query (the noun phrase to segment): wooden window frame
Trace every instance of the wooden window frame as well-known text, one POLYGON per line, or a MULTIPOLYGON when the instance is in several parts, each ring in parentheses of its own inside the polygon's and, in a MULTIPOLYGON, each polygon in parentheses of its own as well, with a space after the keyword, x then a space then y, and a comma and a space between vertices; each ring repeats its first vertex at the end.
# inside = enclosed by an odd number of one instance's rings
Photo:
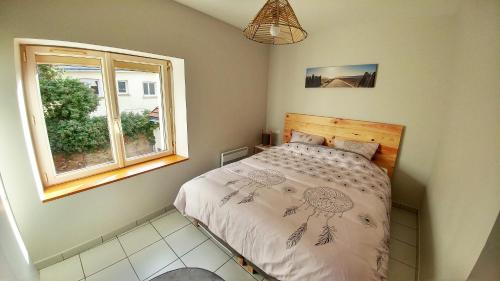
MULTIPOLYGON (((28 117, 29 127, 41 181, 45 190, 49 189, 53 190, 59 186, 70 187, 73 193, 85 180, 85 189, 87 189, 134 175, 139 173, 126 173, 130 170, 135 169, 141 164, 150 162, 162 163, 166 166, 188 158, 175 156, 175 123, 173 109, 172 66, 169 60, 121 54, 104 51, 56 46, 21 44, 22 61, 21 66, 24 89, 24 96, 28 117), (92 65, 101 67, 104 99, 105 100, 110 142, 114 163, 107 163, 58 174, 56 173, 49 142, 37 77, 37 67, 38 63, 92 65), (138 156, 133 158, 126 158, 124 141, 118 105, 118 86, 115 77, 115 66, 126 64, 139 67, 144 70, 156 70, 160 75, 161 98, 163 130, 166 150, 138 156), (116 170, 117 176, 107 180, 98 176, 108 174, 116 170), (94 183, 91 182, 92 178, 100 179, 94 183)), ((152 169, 156 169, 159 165, 150 165, 152 169)), ((148 169, 141 168, 140 173, 147 171, 148 169)))

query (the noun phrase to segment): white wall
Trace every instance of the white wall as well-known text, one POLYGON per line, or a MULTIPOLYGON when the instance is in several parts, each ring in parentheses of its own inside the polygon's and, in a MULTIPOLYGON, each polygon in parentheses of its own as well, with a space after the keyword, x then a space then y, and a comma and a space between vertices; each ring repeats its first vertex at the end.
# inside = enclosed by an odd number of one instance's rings
POLYGON ((0 168, 9 197, 31 257, 36 261, 97 237, 172 203, 181 184, 191 178, 216 166, 221 151, 245 145, 249 146, 258 142, 260 133, 265 124, 268 57, 268 48, 249 41, 242 36, 241 31, 200 13, 169 0, 135 1, 131 0, 25 1, 0 1, 0 127, 2 131, 0 139, 0 168), (178 164, 45 204, 39 201, 25 146, 16 96, 16 84, 13 42, 15 37, 51 39, 87 43, 135 50, 177 57, 185 59, 189 152, 190 160, 178 164))
POLYGON ((282 131, 285 112, 292 112, 400 124, 405 126, 398 163, 393 180, 392 200, 417 208, 425 185, 431 173, 433 157, 437 150, 437 146, 442 127, 443 109, 445 97, 449 91, 449 73, 453 50, 453 37, 452 16, 432 17, 417 14, 405 17, 381 16, 373 20, 338 23, 335 18, 322 19, 331 22, 330 28, 319 31, 315 30, 303 43, 286 46, 273 47, 271 51, 269 74, 267 126, 271 129, 282 131), (375 63, 379 63, 376 85, 374 89, 324 88, 308 89, 304 88, 306 67, 345 65, 375 63))
POLYGON ((22 251, 25 250, 23 242, 16 239, 16 232, 19 233, 17 227, 15 219, 11 211, 8 200, 6 196, 2 180, 0 175, 0 281, 33 281, 38 280, 38 274, 33 265, 26 261, 22 251))
MULTIPOLYGON (((421 210, 421 280, 466 280, 478 258, 486 242, 500 210, 500 51, 500 0, 471 0, 464 1, 454 24, 457 28, 455 65, 447 107, 446 123, 436 155, 431 176, 421 210)), ((500 263, 496 260, 497 269, 500 263)))
POLYGON ((500 213, 496 220, 491 232, 485 245, 467 280, 468 281, 476 281, 491 280, 500 279, 500 267, 497 265, 500 260, 500 213))

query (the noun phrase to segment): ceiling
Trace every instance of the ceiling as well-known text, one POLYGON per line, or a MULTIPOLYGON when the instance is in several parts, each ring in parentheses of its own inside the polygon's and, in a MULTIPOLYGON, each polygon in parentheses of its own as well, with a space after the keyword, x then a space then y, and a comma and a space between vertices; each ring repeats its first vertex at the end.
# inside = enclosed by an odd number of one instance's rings
MULTIPOLYGON (((289 0, 303 28, 309 32, 329 27, 333 24, 343 24, 362 21, 365 22, 376 21, 382 18, 387 19, 387 17, 397 19, 404 18, 436 16, 454 14, 458 9, 459 3, 463 0, 385 0, 381 1, 373 0, 289 0)), ((175 0, 175 1, 216 18, 238 28, 243 29, 247 24, 256 14, 267 0, 175 0)))

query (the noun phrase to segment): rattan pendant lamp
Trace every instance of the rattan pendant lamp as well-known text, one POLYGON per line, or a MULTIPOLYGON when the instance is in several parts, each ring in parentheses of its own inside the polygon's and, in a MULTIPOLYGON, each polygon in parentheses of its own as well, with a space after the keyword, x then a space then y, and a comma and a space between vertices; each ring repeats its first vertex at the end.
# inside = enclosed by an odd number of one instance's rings
POLYGON ((285 44, 291 44, 299 42, 303 40, 307 37, 307 33, 301 26, 292 8, 287 0, 268 0, 258 13, 243 31, 246 37, 254 41, 266 44, 280 45, 285 44))

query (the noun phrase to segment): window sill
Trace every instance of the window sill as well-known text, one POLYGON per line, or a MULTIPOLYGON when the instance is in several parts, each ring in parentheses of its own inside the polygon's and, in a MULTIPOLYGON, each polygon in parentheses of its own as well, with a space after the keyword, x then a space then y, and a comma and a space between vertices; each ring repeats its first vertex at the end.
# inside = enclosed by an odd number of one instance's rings
POLYGON ((98 187, 114 182, 118 181, 154 170, 177 163, 182 162, 189 158, 177 155, 170 155, 168 156, 140 163, 126 167, 79 179, 47 187, 44 190, 44 196, 43 200, 44 203, 98 187))

